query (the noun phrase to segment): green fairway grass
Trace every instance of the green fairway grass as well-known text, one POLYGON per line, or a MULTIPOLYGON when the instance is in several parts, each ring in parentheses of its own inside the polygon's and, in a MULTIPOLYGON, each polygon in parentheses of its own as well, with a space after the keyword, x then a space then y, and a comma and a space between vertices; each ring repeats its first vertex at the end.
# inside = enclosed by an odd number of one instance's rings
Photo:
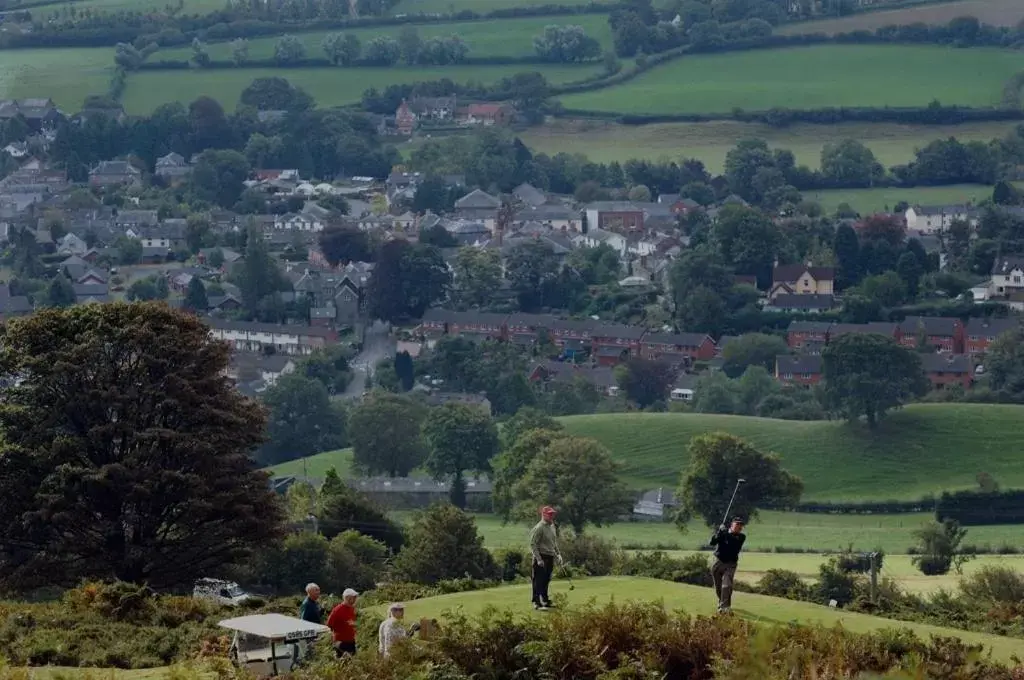
MULTIPOLYGON (((549 66, 503 65, 499 66, 464 66, 397 68, 306 68, 284 69, 264 68, 208 70, 143 71, 130 75, 123 102, 126 110, 134 114, 148 114, 162 104, 177 101, 188 103, 203 95, 213 97, 229 110, 234 110, 241 93, 254 79, 262 77, 283 77, 312 94, 319 106, 330 107, 357 103, 366 89, 375 88, 382 89, 390 85, 436 80, 447 78, 460 83, 472 81, 490 83, 526 71, 539 71, 552 83, 562 83, 581 80, 601 69, 600 65, 571 66, 555 65, 549 66)), ((45 83, 39 83, 36 92, 45 90, 45 83)))
MULTIPOLYGON (((739 616, 768 624, 841 625, 851 632, 862 633, 895 628, 907 628, 926 639, 932 635, 955 637, 972 644, 982 644, 991 649, 994 659, 1009 661, 1014 656, 1024 656, 1024 640, 1017 639, 850 613, 820 605, 750 594, 740 593, 734 597, 734 612, 739 616)), ((690 614, 712 615, 716 605, 712 589, 646 578, 624 577, 603 577, 576 581, 574 590, 570 591, 565 580, 554 581, 551 594, 566 596, 569 608, 593 600, 603 602, 613 599, 620 601, 661 601, 667 609, 682 610, 690 614)), ((525 615, 544 616, 530 609, 530 585, 523 584, 473 592, 451 594, 406 602, 406 617, 413 620, 425 617, 439 617, 446 611, 461 611, 466 614, 476 614, 489 607, 518 611, 525 615)), ((381 604, 376 611, 382 615, 386 606, 381 604)))
POLYGON ((745 138, 763 138, 774 148, 788 149, 795 154, 797 163, 814 168, 819 167, 822 148, 827 144, 853 138, 867 145, 885 167, 911 162, 916 150, 935 140, 953 136, 962 141, 987 141, 1003 136, 1014 129, 1016 122, 994 122, 933 126, 880 123, 843 123, 831 125, 795 124, 784 128, 734 121, 716 121, 697 123, 670 123, 633 126, 594 120, 559 120, 552 123, 530 128, 519 135, 532 150, 552 155, 560 152, 584 154, 594 162, 625 161, 636 157, 651 160, 697 158, 714 174, 723 173, 726 154, 745 138))
MULTIPOLYGON (((533 37, 542 34, 547 25, 581 25, 588 35, 599 40, 603 48, 611 49, 611 31, 605 15, 565 16, 537 17, 421 25, 414 26, 422 39, 459 35, 468 47, 470 57, 523 57, 535 55, 533 37)), ((397 37, 405 26, 393 26, 340 31, 322 31, 294 34, 305 46, 308 58, 321 58, 325 56, 320 43, 327 34, 339 32, 356 35, 364 45, 373 38, 381 36, 397 37)), ((273 59, 275 45, 280 37, 249 39, 249 56, 253 59, 273 59)), ((230 60, 232 56, 231 43, 225 42, 206 45, 210 57, 216 60, 230 60)), ((191 46, 159 51, 152 59, 173 59, 186 60, 192 57, 191 46)), ((522 66, 519 70, 528 70, 528 66, 522 66)))
POLYGON ((921 23, 933 25, 946 24, 953 19, 966 16, 973 16, 983 23, 1002 26, 1016 26, 1024 17, 1024 4, 1018 0, 960 0, 955 2, 929 3, 895 10, 862 12, 843 17, 796 23, 779 27, 778 32, 784 34, 825 33, 829 34, 862 30, 872 30, 891 25, 906 25, 921 23))
MULTIPOLYGON (((777 548, 825 552, 837 552, 852 547, 860 552, 882 548, 887 554, 904 554, 915 542, 912 532, 935 518, 930 512, 880 515, 805 513, 763 511, 749 524, 746 550, 771 552, 777 548)), ((626 549, 696 550, 704 546, 710 531, 700 522, 692 522, 684 533, 670 522, 621 522, 601 527, 591 527, 587 531, 626 549)), ((503 524, 497 516, 477 513, 474 518, 488 548, 494 549, 526 546, 530 523, 503 524)), ((994 549, 1006 545, 1019 549, 1024 548, 1024 525, 970 526, 964 543, 994 549)), ((392 513, 397 520, 407 523, 412 520, 413 512, 392 513)))
POLYGON ((737 108, 755 112, 778 107, 797 109, 850 106, 924 106, 935 100, 947 105, 993 106, 999 104, 1004 82, 1023 67, 1019 51, 977 48, 964 50, 937 46, 861 45, 822 45, 817 46, 682 57, 658 66, 621 85, 559 98, 566 108, 634 114, 728 113, 737 108))
POLYGON ((0 99, 11 98, 42 97, 52 98, 60 108, 66 111, 78 111, 87 95, 107 92, 113 69, 113 50, 109 48, 49 48, 43 49, 0 50, 0 99))
POLYGON ((784 466, 801 477, 805 484, 804 500, 841 501, 916 499, 926 494, 975 486, 978 472, 988 471, 1005 487, 1024 485, 1024 466, 1020 465, 1019 442, 1024 406, 960 404, 913 405, 889 415, 874 433, 863 426, 837 421, 787 421, 737 416, 698 414, 657 414, 641 413, 576 416, 561 419, 570 434, 598 438, 623 465, 624 479, 637 489, 675 485, 687 462, 687 444, 693 436, 712 431, 724 431, 742 437, 761 449, 780 454, 784 466))
POLYGON ((484 13, 504 9, 554 4, 565 5, 586 5, 591 0, 558 0, 557 4, 548 0, 400 0, 391 10, 390 14, 395 15, 419 13, 424 14, 451 14, 469 10, 480 13, 484 13))

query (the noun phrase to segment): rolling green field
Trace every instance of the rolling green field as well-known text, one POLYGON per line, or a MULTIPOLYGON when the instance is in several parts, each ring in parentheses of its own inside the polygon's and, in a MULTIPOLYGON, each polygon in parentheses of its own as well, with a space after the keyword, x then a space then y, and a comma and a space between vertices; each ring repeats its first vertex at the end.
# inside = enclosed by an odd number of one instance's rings
MULTIPOLYGON (((535 55, 533 37, 542 34, 547 25, 581 25, 588 35, 599 40, 604 48, 610 48, 612 35, 605 15, 580 15, 519 18, 513 19, 419 25, 415 27, 422 39, 458 35, 468 45, 470 57, 520 57, 535 55)), ((339 31, 319 31, 295 34, 304 45, 309 57, 325 57, 320 44, 325 36, 339 31)), ((249 39, 249 55, 251 59, 271 59, 279 37, 249 39)), ((364 45, 373 38, 381 36, 397 37, 403 26, 393 26, 350 30, 341 32, 356 35, 364 45)), ((210 57, 216 60, 230 60, 232 56, 231 43, 212 43, 206 46, 210 57)), ((193 52, 190 47, 160 50, 152 59, 190 59, 193 52)))
MULTIPOLYGON (((884 629, 907 628, 926 639, 931 635, 952 636, 973 644, 982 644, 991 649, 994 659, 1009 661, 1014 656, 1024 656, 1024 640, 913 623, 908 623, 848 612, 819 605, 757 595, 741 593, 736 595, 734 611, 739 616, 767 624, 841 625, 850 632, 863 633, 884 629)), ((684 611, 694 615, 712 615, 715 608, 714 594, 711 589, 644 578, 624 577, 603 577, 576 581, 573 592, 564 581, 554 581, 551 594, 566 596, 569 608, 593 600, 602 602, 614 599, 621 601, 660 601, 667 609, 684 611)), ((490 607, 521 612, 525 615, 542 616, 529 609, 530 585, 513 585, 482 591, 451 594, 406 602, 406 618, 438 617, 446 611, 460 610, 470 616, 490 607)), ((384 605, 377 608, 378 613, 383 613, 384 605)))
POLYGON ((845 17, 798 23, 782 26, 777 31, 783 34, 828 33, 849 32, 859 30, 874 30, 883 26, 922 23, 934 25, 945 24, 958 17, 972 16, 984 23, 1002 26, 1015 26, 1024 16, 1024 4, 1016 0, 960 0, 955 2, 933 3, 893 10, 856 13, 845 17))
POLYGON ((984 106, 999 104, 1003 83, 1023 66, 1019 51, 975 48, 965 50, 932 46, 858 45, 824 45, 818 46, 683 57, 655 67, 623 85, 561 97, 565 108, 633 114, 725 113, 737 108, 753 111, 782 107, 797 109, 848 106, 923 106, 936 99, 945 104, 984 106))
MULTIPOLYGON (((553 4, 550 0, 401 0, 390 10, 392 15, 419 13, 428 14, 437 13, 444 14, 455 13, 468 10, 480 13, 484 13, 504 9, 542 5, 553 4)), ((557 5, 586 5, 590 0, 558 0, 557 5)))
POLYGON ((847 203, 859 213, 868 214, 890 210, 900 201, 905 201, 911 204, 934 205, 962 204, 991 198, 993 188, 985 185, 963 184, 941 186, 904 188, 888 187, 865 189, 850 189, 810 191, 803 194, 805 198, 819 203, 827 213, 833 213, 841 203, 847 203))
POLYGON ((269 468, 270 472, 275 476, 302 476, 307 475, 312 479, 323 479, 333 466, 342 478, 351 476, 352 456, 352 448, 345 448, 340 450, 325 452, 303 459, 289 461, 269 468))
POLYGON ((867 145, 885 167, 910 162, 916 150, 935 140, 954 136, 962 141, 987 141, 1004 135, 1014 129, 1016 122, 991 122, 957 125, 921 126, 886 123, 843 123, 831 125, 794 124, 785 128, 734 121, 716 121, 696 123, 670 123, 633 126, 594 120, 558 120, 541 126, 530 128, 519 135, 534 151, 552 155, 559 152, 583 154, 595 162, 625 161, 636 157, 650 160, 696 158, 704 162, 711 173, 723 173, 726 154, 745 138, 763 138, 774 148, 788 149, 794 153, 798 163, 814 168, 819 166, 822 148, 827 144, 853 138, 867 145))
POLYGON ((935 404, 913 405, 890 415, 875 432, 843 422, 821 421, 801 422, 734 416, 698 414, 610 414, 562 418, 570 434, 593 437, 605 444, 624 467, 624 477, 634 487, 674 486, 687 462, 686 445, 693 436, 712 431, 725 431, 742 437, 760 448, 780 454, 784 466, 804 479, 804 500, 841 501, 912 499, 944 490, 974 487, 977 473, 987 471, 1005 487, 1024 485, 1024 472, 1018 450, 1024 407, 1000 405, 935 404))
POLYGON ((113 70, 113 50, 109 48, 54 48, 50 49, 25 49, 0 51, 0 98, 51 97, 64 111, 77 111, 88 94, 106 93, 113 70))
MULTIPOLYGON (((147 114, 162 104, 176 101, 189 102, 204 94, 213 97, 229 110, 234 110, 241 93, 255 78, 276 76, 286 78, 293 84, 306 90, 315 98, 319 106, 331 107, 357 103, 364 91, 372 87, 380 89, 392 85, 449 78, 460 83, 472 81, 490 83, 524 71, 523 65, 474 66, 371 68, 228 69, 205 71, 146 71, 130 75, 123 103, 128 113, 147 114)), ((580 80, 596 72, 601 66, 559 66, 529 67, 544 74, 550 82, 562 83, 580 80)), ((35 87, 36 97, 50 90, 45 82, 38 82, 35 87)))
MULTIPOLYGON (((55 2, 25 3, 33 6, 33 15, 38 15, 42 18, 58 11, 69 5, 73 6, 78 12, 87 8, 95 12, 137 11, 142 12, 165 12, 169 5, 176 6, 176 0, 75 0, 74 2, 60 1, 55 2)), ((224 0, 184 0, 184 6, 181 14, 187 15, 194 14, 205 14, 224 9, 225 4, 224 0)), ((15 9, 19 5, 9 4, 8 9, 15 9)))
MULTIPOLYGON (((905 554, 915 541, 911 533, 935 517, 929 513, 915 513, 884 515, 865 515, 779 512, 764 511, 748 526, 746 550, 770 552, 777 548, 830 552, 845 550, 852 545, 854 550, 867 551, 880 548, 888 554, 905 554)), ((710 531, 700 522, 692 522, 683 533, 671 522, 621 522, 602 527, 589 528, 588 532, 613 542, 625 549, 695 550, 704 546, 710 531)), ((528 523, 503 524, 496 515, 479 514, 473 516, 488 548, 525 547, 530 527, 528 523)), ((1024 525, 969 526, 965 544, 996 548, 1007 545, 1017 548, 1024 547, 1024 525)), ((413 512, 392 513, 396 520, 408 523, 412 520, 413 512)))

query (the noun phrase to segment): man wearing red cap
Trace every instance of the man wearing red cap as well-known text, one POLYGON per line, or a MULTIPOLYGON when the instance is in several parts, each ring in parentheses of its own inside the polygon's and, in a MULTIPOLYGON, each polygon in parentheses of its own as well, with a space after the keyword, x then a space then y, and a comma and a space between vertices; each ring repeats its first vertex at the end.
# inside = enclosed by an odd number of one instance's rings
POLYGON ((548 592, 556 558, 560 563, 562 559, 557 545, 557 534, 553 523, 556 512, 551 506, 544 506, 541 510, 541 520, 532 530, 530 536, 530 544, 533 561, 532 576, 532 603, 537 610, 546 610, 552 606, 548 592))

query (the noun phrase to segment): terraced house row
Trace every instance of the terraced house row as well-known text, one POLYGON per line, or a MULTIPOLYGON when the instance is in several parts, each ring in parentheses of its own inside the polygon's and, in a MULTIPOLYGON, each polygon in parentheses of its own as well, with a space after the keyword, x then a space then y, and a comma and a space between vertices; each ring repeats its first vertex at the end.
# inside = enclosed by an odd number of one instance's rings
POLYGON ((939 353, 965 354, 976 357, 984 355, 990 343, 1003 333, 1021 327, 1020 317, 994 318, 971 318, 966 325, 958 318, 912 316, 898 322, 875 322, 864 324, 851 324, 832 322, 792 321, 787 330, 787 343, 791 349, 802 354, 817 355, 831 341, 847 333, 873 333, 891 337, 904 346, 914 348, 924 345, 939 353))
POLYGON ((716 356, 719 348, 709 335, 700 333, 668 333, 652 332, 640 327, 589 320, 565 319, 556 316, 518 313, 500 314, 477 312, 460 312, 442 309, 431 309, 425 313, 418 331, 430 341, 446 335, 465 337, 474 340, 499 340, 511 342, 524 347, 530 347, 545 337, 562 350, 566 356, 587 353, 600 365, 612 366, 634 357, 665 360, 675 366, 689 366, 692 362, 710 360, 716 356))

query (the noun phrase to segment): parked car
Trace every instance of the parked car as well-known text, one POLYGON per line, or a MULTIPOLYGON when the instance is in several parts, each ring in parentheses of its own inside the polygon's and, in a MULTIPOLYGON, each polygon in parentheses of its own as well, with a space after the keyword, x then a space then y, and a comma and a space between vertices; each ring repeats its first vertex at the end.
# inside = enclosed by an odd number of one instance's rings
POLYGON ((247 592, 234 582, 208 578, 204 578, 196 581, 193 593, 193 597, 212 601, 225 606, 237 606, 244 603, 253 596, 247 592))

